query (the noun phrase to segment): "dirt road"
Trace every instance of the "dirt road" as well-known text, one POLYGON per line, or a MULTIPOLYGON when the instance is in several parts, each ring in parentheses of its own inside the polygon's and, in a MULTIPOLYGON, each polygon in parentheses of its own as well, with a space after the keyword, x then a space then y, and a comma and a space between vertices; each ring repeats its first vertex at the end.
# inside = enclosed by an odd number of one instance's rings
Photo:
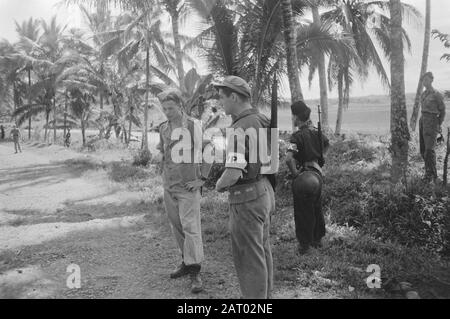
MULTIPOLYGON (((180 261, 178 249, 175 245, 162 205, 151 204, 144 193, 130 191, 122 185, 112 182, 104 168, 73 165, 87 156, 57 146, 45 147, 38 144, 25 144, 23 154, 13 154, 10 145, 0 144, 0 298, 183 298, 239 298, 240 294, 229 248, 225 252, 213 244, 205 244, 206 259, 203 269, 205 292, 195 296, 190 293, 188 279, 170 280, 168 276, 180 261), (81 289, 68 289, 67 282, 69 277, 68 266, 74 264, 80 267, 81 289)), ((277 287, 275 298, 297 298, 330 297, 310 294, 310 292, 277 287)), ((98 156, 90 159, 104 164, 116 157, 98 156)), ((221 247, 231 246, 223 243, 221 247)))

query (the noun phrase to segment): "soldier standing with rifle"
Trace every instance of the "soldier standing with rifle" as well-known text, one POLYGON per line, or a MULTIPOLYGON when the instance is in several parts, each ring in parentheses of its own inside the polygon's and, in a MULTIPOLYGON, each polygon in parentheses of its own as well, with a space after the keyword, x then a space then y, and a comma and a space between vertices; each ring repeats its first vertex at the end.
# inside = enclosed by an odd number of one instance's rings
POLYGON ((303 255, 307 253, 311 247, 317 248, 321 247, 321 240, 325 235, 326 231, 324 217, 322 212, 321 199, 323 180, 322 168, 324 165, 323 153, 327 151, 329 146, 329 140, 321 133, 320 112, 319 106, 319 130, 314 128, 310 119, 311 109, 306 106, 304 102, 300 101, 293 104, 291 108, 298 131, 291 136, 289 148, 287 152, 286 162, 293 177, 293 182, 292 186, 294 203, 294 212, 296 232, 296 236, 299 243, 299 253, 303 255))

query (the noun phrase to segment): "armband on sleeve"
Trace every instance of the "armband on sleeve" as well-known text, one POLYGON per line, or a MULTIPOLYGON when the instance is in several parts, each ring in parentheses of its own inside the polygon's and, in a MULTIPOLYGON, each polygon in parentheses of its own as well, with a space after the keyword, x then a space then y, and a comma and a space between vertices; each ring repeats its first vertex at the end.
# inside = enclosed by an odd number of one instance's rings
POLYGON ((232 168, 239 169, 245 171, 245 169, 247 166, 247 162, 245 158, 245 155, 240 153, 239 153, 232 152, 228 154, 225 166, 227 168, 232 168))

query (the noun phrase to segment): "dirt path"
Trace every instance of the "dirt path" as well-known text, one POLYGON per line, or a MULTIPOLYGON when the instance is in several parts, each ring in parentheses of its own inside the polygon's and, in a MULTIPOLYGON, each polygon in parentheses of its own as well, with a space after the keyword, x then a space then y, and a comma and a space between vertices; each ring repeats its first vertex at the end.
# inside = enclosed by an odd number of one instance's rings
MULTIPOLYGON (((205 244, 206 259, 203 272, 205 291, 197 296, 190 294, 188 279, 170 280, 168 274, 179 262, 179 253, 173 240, 167 220, 161 205, 155 206, 149 203, 142 192, 131 192, 121 185, 111 182, 105 170, 100 168, 73 165, 76 161, 83 160, 86 156, 55 146, 45 148, 37 144, 25 144, 23 154, 13 154, 10 145, 0 144, 0 298, 225 298, 239 298, 239 291, 229 248, 225 253, 214 244, 205 244), (81 289, 69 289, 66 284, 68 278, 67 267, 72 264, 79 265, 81 273, 81 289)), ((307 290, 277 287, 274 298, 301 298, 331 297, 328 295, 315 295, 307 290)), ((98 156, 95 160, 102 164, 118 157, 98 156)))

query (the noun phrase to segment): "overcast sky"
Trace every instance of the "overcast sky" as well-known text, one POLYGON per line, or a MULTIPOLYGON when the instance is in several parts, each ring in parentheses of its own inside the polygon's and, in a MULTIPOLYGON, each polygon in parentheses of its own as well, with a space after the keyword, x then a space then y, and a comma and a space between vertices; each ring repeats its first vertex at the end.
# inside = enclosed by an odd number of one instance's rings
MULTIPOLYGON (((61 0, 0 0, 0 38, 5 38, 11 41, 16 41, 14 20, 20 22, 31 17, 48 19, 54 15, 57 15, 58 21, 62 24, 66 23, 74 26, 79 27, 81 23, 80 15, 77 9, 69 9, 57 5, 61 0)), ((415 92, 421 65, 421 58, 423 47, 423 30, 405 25, 411 38, 413 47, 411 55, 406 55, 405 75, 406 89, 407 92, 415 92)), ((450 64, 440 60, 441 55, 446 51, 441 42, 432 39, 430 48, 429 69, 435 73, 435 87, 439 89, 450 89, 450 64)), ((450 1, 446 0, 432 0, 432 29, 436 28, 445 33, 450 33, 450 1)), ((363 88, 359 85, 355 85, 352 91, 352 96, 357 96, 381 94, 387 93, 382 87, 376 75, 374 73, 365 84, 363 88)), ((302 83, 306 99, 314 98, 318 98, 318 85, 314 85, 310 90, 306 80, 302 83)), ((404 2, 409 3, 417 7, 423 14, 425 10, 425 0, 405 0, 404 2)), ((337 96, 334 92, 330 96, 337 96)), ((283 95, 289 94, 285 91, 283 95)))

